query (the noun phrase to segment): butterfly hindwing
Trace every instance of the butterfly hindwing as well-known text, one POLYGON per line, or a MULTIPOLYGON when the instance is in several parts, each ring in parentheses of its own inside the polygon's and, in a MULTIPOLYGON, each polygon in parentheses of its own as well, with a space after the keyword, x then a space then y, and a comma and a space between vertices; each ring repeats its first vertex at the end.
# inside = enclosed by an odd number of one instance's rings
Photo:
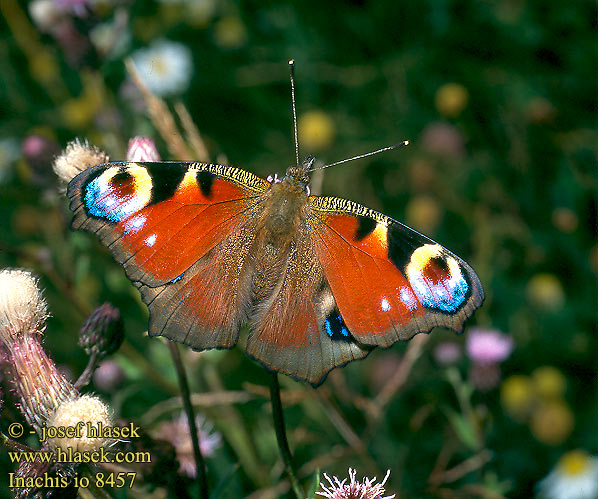
POLYGON ((259 304, 251 319, 252 329, 247 342, 247 353, 269 368, 318 385, 324 380, 327 373, 334 368, 366 356, 371 349, 358 345, 348 333, 339 312, 332 292, 325 278, 323 270, 316 256, 309 225, 303 225, 291 247, 284 268, 280 269, 281 278, 279 285, 264 302, 259 304))
POLYGON ((477 275, 465 262, 444 247, 395 220, 350 201, 328 197, 310 197, 311 214, 320 222, 314 236, 314 245, 344 321, 351 335, 361 344, 387 346, 400 339, 408 339, 418 332, 427 332, 436 326, 447 327, 460 332, 464 322, 483 301, 483 291, 477 275))

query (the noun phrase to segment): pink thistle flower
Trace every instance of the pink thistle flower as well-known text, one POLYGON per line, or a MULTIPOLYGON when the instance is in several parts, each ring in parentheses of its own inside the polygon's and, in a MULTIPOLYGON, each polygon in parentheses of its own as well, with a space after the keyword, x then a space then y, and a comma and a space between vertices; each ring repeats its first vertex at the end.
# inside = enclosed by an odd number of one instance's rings
POLYGON ((149 137, 137 136, 129 140, 127 153, 126 157, 127 161, 160 161, 160 155, 153 140, 149 137))
POLYGON ((486 330, 479 328, 474 328, 468 333, 466 344, 466 348, 468 355, 472 361, 472 365, 470 368, 469 376, 475 387, 482 391, 488 391, 496 387, 500 382, 500 370, 499 363, 507 359, 511 353, 513 348, 513 338, 496 330, 486 330))
POLYGON ((41 292, 38 288, 37 281, 28 271, 4 269, 0 273, 0 343, 6 355, 5 365, 13 382, 14 389, 20 404, 20 409, 29 424, 40 434, 42 427, 61 404, 77 396, 77 392, 47 355, 41 344, 41 340, 48 315, 47 306, 41 292))
POLYGON ((480 328, 472 328, 468 334, 466 342, 466 351, 471 360, 477 363, 484 364, 493 364, 501 362, 507 359, 511 354, 513 347, 513 338, 496 330, 487 330, 480 328))
MULTIPOLYGON (((185 413, 181 413, 178 418, 171 421, 167 421, 162 423, 158 430, 157 437, 169 442, 175 447, 177 458, 180 465, 179 472, 191 478, 196 477, 196 469, 190 432, 187 417, 185 413)), ((217 432, 213 431, 213 424, 206 419, 204 415, 198 414, 195 419, 197 430, 200 450, 203 457, 210 457, 214 454, 215 450, 221 446, 221 435, 217 432)))
POLYGON ((361 482, 356 481, 356 470, 349 468, 349 474, 350 482, 346 484, 346 478, 341 481, 335 476, 331 478, 325 473, 323 474, 329 484, 329 487, 322 482, 319 484, 323 491, 317 491, 316 494, 330 499, 391 499, 395 498, 395 494, 383 497, 385 490, 384 486, 390 474, 390 470, 388 470, 382 482, 375 484, 376 478, 370 479, 365 476, 361 482))
MULTIPOLYGON (((44 435, 43 430, 44 426, 74 426, 78 421, 101 422, 103 426, 111 426, 111 417, 109 408, 96 397, 81 395, 59 370, 56 365, 43 349, 41 342, 48 314, 47 305, 38 286, 38 282, 28 271, 5 269, 0 272, 0 347, 4 356, 3 366, 12 382, 20 410, 27 421, 39 435, 44 435)), ((105 438, 88 438, 85 430, 83 437, 76 439, 51 438, 43 444, 55 448, 72 447, 76 450, 95 450, 107 443, 105 438)))
POLYGON ((434 357, 437 363, 443 366, 447 366, 456 363, 461 357, 461 349, 460 345, 454 342, 448 341, 437 344, 433 352, 434 357))

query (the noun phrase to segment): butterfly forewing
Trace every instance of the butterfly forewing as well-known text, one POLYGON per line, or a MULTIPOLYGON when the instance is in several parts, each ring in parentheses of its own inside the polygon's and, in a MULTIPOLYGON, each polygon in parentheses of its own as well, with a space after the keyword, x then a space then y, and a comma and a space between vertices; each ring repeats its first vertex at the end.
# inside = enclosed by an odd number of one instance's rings
POLYGON ((114 163, 92 167, 79 175, 70 183, 68 192, 75 217, 72 227, 85 229, 97 233, 103 243, 109 247, 117 261, 123 265, 130 279, 151 286, 163 285, 177 278, 249 217, 260 195, 269 184, 265 181, 247 172, 229 167, 196 163, 160 162, 156 163, 114 163))
POLYGON ((461 331, 464 322, 483 301, 483 292, 478 277, 466 263, 442 246, 395 220, 350 201, 337 198, 310 196, 311 213, 321 222, 314 238, 316 252, 337 302, 340 314, 350 333, 357 341, 366 345, 388 346, 399 339, 407 339, 419 332, 427 332, 435 326, 442 326, 461 331))

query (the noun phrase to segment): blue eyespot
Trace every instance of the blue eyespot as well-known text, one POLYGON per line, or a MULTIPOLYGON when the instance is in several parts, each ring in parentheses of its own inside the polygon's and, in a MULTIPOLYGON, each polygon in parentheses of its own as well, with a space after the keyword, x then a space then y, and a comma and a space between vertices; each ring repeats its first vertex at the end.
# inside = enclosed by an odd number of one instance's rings
POLYGON ((349 331, 344 322, 340 314, 337 310, 334 310, 327 318, 324 325, 327 333, 331 338, 336 339, 343 337, 348 338, 349 336, 349 331))

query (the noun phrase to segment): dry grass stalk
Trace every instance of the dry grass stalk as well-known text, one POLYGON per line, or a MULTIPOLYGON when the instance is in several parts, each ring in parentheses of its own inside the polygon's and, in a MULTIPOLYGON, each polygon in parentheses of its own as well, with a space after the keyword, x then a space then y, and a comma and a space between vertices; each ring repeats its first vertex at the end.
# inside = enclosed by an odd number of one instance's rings
POLYGON ((174 106, 177 114, 183 127, 188 142, 195 155, 195 159, 201 162, 209 162, 210 159, 208 150, 197 127, 193 121, 187 109, 181 101, 177 101, 174 106))
POLYGON ((131 59, 126 59, 125 65, 133 81, 142 93, 147 106, 148 113, 152 122, 160 134, 167 145, 170 152, 176 159, 183 161, 192 161, 193 158, 179 131, 176 126, 174 118, 165 102, 153 94, 147 87, 141 78, 131 59))

